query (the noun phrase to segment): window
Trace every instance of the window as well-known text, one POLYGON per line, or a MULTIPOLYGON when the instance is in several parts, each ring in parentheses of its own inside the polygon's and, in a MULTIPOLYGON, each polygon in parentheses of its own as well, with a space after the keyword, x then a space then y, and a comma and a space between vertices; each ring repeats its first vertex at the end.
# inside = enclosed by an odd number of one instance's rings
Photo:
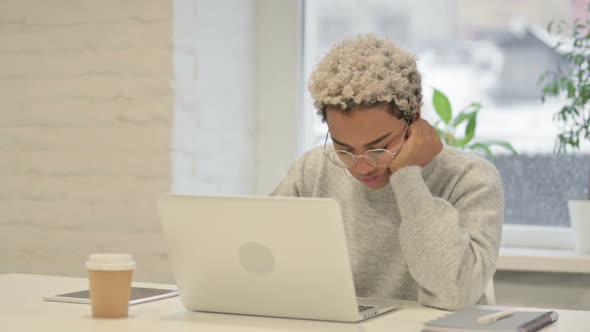
MULTIPOLYGON (((436 88, 448 95, 455 112, 475 101, 484 105, 478 116, 477 139, 500 139, 510 141, 521 156, 502 155, 502 151, 495 151, 498 156, 494 161, 503 176, 506 199, 505 231, 510 245, 571 247, 567 200, 575 198, 588 198, 590 183, 590 145, 587 141, 580 151, 566 156, 552 154, 558 127, 551 121, 554 113, 564 100, 541 101, 541 85, 537 82, 542 73, 559 65, 562 57, 553 47, 554 38, 545 31, 549 21, 585 15, 587 1, 525 0, 521 1, 445 0, 436 2, 424 0, 346 0, 316 0, 304 2, 304 77, 308 79, 317 60, 336 42, 346 37, 363 32, 375 32, 390 38, 418 57, 418 66, 423 76, 424 101, 423 116, 432 123, 436 118, 431 105, 432 88, 436 88), (533 230, 565 235, 559 240, 546 240, 551 237, 531 235, 533 230)), ((302 144, 305 149, 321 143, 327 129, 316 117, 308 91, 304 90, 304 105, 307 116, 304 129, 313 137, 302 144)))

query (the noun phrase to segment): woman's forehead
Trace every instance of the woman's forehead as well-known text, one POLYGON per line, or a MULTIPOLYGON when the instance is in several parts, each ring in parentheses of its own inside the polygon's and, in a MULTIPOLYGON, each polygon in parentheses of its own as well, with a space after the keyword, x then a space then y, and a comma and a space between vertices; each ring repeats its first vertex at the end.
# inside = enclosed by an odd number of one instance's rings
POLYGON ((328 109, 326 121, 331 130, 334 127, 344 127, 342 128, 354 127, 360 130, 364 129, 375 130, 380 127, 389 127, 393 125, 398 125, 403 126, 405 121, 397 118, 385 107, 372 107, 370 108, 356 108, 350 111, 345 111, 338 109, 328 109))
POLYGON ((405 121, 397 118, 393 115, 385 108, 375 108, 373 109, 357 109, 347 112, 340 110, 328 110, 327 122, 331 135, 333 139, 348 145, 363 145, 368 142, 371 142, 380 137, 387 134, 392 134, 392 136, 398 136, 396 131, 403 131, 405 121))

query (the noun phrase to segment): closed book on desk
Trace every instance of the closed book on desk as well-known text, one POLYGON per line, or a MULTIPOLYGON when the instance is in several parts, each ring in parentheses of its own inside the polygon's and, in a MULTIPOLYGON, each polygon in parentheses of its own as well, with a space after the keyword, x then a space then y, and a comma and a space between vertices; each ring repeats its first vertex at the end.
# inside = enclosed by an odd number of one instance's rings
POLYGON ((543 311, 515 311, 511 314, 494 322, 482 324, 477 321, 482 317, 492 315, 503 310, 482 309, 470 307, 449 314, 438 319, 427 322, 424 326, 423 332, 522 332, 531 332, 538 331, 557 320, 558 316, 556 312, 552 311, 547 312, 543 311))

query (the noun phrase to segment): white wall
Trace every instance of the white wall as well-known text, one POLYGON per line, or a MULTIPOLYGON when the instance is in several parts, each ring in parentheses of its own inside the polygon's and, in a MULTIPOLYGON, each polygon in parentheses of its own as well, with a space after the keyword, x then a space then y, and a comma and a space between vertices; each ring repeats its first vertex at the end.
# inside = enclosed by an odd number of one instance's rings
POLYGON ((252 1, 230 0, 209 1, 177 0, 175 4, 174 39, 175 43, 174 64, 176 95, 174 118, 173 179, 173 190, 178 192, 242 194, 251 192, 253 186, 252 173, 254 136, 252 130, 253 125, 254 39, 254 17, 255 5, 252 1))
POLYGON ((269 194, 286 174, 290 165, 299 154, 304 135, 310 134, 301 130, 304 118, 300 101, 302 84, 301 71, 302 48, 301 43, 301 16, 300 0, 257 0, 256 23, 256 76, 254 107, 255 116, 254 135, 255 179, 253 193, 263 195, 269 194))
POLYGON ((159 0, 104 0, 99 2, 66 0, 41 1, 3 0, 0 4, 0 271, 72 275, 84 274, 83 261, 88 253, 102 251, 122 251, 134 254, 138 262, 138 279, 162 280, 170 277, 168 268, 155 269, 149 268, 166 264, 154 202, 155 195, 169 188, 172 97, 169 85, 172 71, 171 58, 172 2, 159 0))
POLYGON ((267 194, 277 185, 297 153, 297 61, 298 1, 228 0, 105 0, 100 2, 65 0, 46 2, 13 0, 0 2, 0 196, 0 273, 18 272, 80 276, 85 274, 82 263, 88 253, 104 251, 121 251, 133 254, 138 262, 135 280, 171 282, 172 277, 155 207, 156 195, 169 190, 208 193, 267 194))
POLYGON ((176 97, 174 118, 173 191, 207 194, 269 194, 286 173, 290 164, 297 157, 299 116, 297 101, 299 97, 299 47, 298 42, 299 26, 298 1, 242 0, 176 0, 175 5, 175 77, 176 97))
POLYGON ((566 273, 551 273, 529 272, 503 271, 498 271, 494 277, 497 302, 501 305, 519 306, 545 308, 558 308, 578 310, 590 310, 590 277, 588 274, 566 273))

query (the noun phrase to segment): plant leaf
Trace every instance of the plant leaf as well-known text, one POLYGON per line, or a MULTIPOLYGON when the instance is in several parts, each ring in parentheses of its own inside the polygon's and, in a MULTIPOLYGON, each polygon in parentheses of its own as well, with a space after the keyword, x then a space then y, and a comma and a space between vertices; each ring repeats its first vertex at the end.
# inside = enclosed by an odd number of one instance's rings
POLYGON ((452 126, 455 127, 459 125, 470 117, 471 113, 460 112, 454 120, 453 119, 452 126))
POLYGON ((473 112, 477 112, 477 111, 481 110, 482 106, 482 104, 478 102, 473 102, 463 109, 464 112, 466 112, 470 110, 473 112))
POLYGON ((477 112, 473 112, 469 114, 469 119, 465 132, 466 137, 470 137, 470 139, 474 137, 475 132, 477 117, 477 112))
POLYGON ((505 149, 510 151, 514 155, 518 155, 518 153, 510 143, 506 141, 499 141, 494 140, 490 141, 485 141, 479 142, 479 143, 487 145, 488 147, 493 146, 499 146, 505 149))
POLYGON ((463 138, 455 140, 455 146, 463 148, 473 139, 475 133, 477 112, 472 112, 467 114, 468 116, 468 123, 465 129, 465 135, 463 138))
POLYGON ((494 158, 493 154, 490 148, 490 147, 485 144, 478 142, 473 144, 468 147, 469 149, 474 151, 477 150, 482 150, 489 158, 493 160, 494 158))
POLYGON ((438 116, 442 119, 445 124, 448 124, 452 116, 452 109, 449 101, 446 95, 437 89, 434 89, 434 93, 432 99, 433 105, 438 116))
POLYGON ((572 82, 571 81, 567 83, 567 98, 571 98, 570 99, 575 97, 576 90, 572 82))

